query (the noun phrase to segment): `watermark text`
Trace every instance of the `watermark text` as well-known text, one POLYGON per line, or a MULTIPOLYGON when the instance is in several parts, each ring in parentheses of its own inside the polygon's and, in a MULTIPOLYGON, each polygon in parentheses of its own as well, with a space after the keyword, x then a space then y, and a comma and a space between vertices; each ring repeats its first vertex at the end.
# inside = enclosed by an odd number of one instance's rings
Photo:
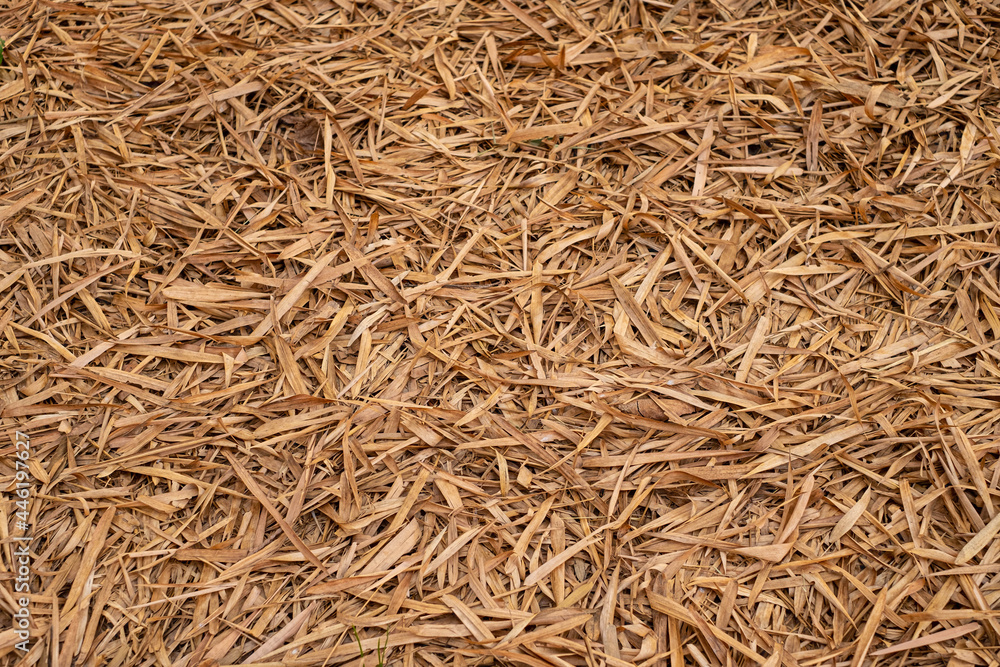
POLYGON ((18 651, 24 653, 29 650, 31 617, 29 605, 29 596, 31 592, 31 528, 29 521, 32 493, 32 478, 29 469, 32 453, 29 436, 19 431, 15 435, 15 484, 13 493, 15 500, 15 530, 12 536, 14 543, 14 600, 16 604, 13 616, 13 626, 18 640, 15 645, 18 651))

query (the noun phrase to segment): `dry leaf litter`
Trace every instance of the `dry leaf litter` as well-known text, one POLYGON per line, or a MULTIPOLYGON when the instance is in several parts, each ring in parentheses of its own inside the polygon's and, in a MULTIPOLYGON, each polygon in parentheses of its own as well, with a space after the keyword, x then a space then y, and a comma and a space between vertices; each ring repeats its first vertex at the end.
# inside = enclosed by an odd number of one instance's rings
POLYGON ((894 667, 925 665, 997 666, 1000 641, 1000 259, 997 108, 1000 5, 984 0, 767 1, 755 0, 371 0, 167 0, 76 2, 25 0, 0 7, 0 486, 3 490, 0 655, 2 665, 170 667, 371 665, 404 665, 894 667), (15 430, 31 437, 31 650, 19 652, 14 631, 15 430))

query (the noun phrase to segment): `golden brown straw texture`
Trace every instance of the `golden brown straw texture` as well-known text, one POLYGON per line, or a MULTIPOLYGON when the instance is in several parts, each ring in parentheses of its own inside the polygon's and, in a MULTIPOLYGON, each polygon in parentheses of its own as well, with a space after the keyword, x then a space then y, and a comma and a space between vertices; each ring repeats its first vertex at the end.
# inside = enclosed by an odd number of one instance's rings
POLYGON ((108 0, 82 2, 16 1, 0 10, 0 397, 0 665, 113 667, 358 666, 398 666, 997 667, 1000 638, 1000 192, 997 188, 1000 6, 992 0, 676 0, 108 0), (16 430, 31 437, 31 649, 15 647, 16 430))

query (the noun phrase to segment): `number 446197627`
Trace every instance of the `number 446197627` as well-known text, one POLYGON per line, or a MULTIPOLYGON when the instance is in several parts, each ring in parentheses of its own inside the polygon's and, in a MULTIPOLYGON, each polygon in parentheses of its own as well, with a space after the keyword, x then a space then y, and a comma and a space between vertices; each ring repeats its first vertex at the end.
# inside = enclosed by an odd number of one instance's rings
MULTIPOLYGON (((15 443, 16 456, 15 463, 16 494, 18 498, 15 505, 19 508, 16 516, 19 527, 25 528, 28 518, 31 492, 30 487, 29 459, 31 455, 29 442, 26 436, 24 440, 18 438, 15 443)), ((18 436, 24 435, 18 432, 18 436)))

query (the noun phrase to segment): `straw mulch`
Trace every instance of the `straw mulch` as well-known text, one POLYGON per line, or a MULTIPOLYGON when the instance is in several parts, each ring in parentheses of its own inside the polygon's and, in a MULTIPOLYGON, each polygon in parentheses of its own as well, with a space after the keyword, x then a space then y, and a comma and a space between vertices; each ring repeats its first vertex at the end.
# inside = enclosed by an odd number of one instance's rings
POLYGON ((996 665, 1000 632, 1000 426, 1000 191, 996 190, 999 6, 986 1, 528 0, 344 1, 124 0, 70 3, 27 0, 0 9, 4 59, 0 72, 0 471, 2 486, 1 664, 165 667, 375 665, 389 665, 730 666, 996 665), (31 436, 32 648, 18 652, 13 632, 15 429, 31 436))

